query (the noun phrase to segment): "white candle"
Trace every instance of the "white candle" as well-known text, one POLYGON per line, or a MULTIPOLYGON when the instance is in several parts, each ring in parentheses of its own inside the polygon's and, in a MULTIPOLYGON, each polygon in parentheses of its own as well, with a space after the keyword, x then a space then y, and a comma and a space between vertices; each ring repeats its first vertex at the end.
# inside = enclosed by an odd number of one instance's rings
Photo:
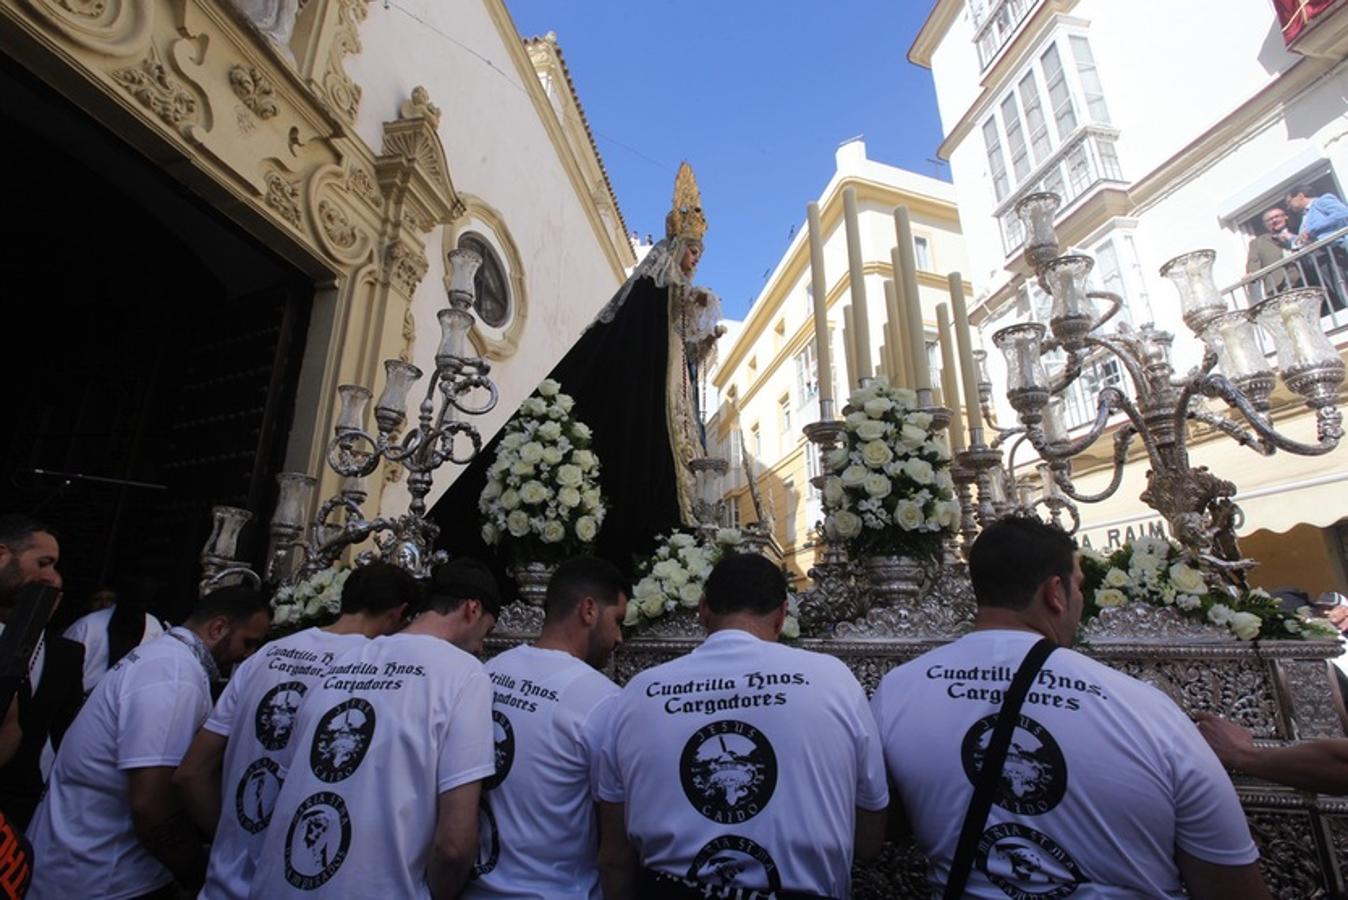
POLYGON ((843 311, 844 324, 843 339, 846 368, 849 381, 855 381, 857 377, 855 346, 855 326, 852 308, 849 304, 843 311))
POLYGON ((955 323, 955 336, 958 347, 966 408, 968 412, 968 423, 971 431, 979 430, 983 428, 977 385, 977 372, 974 366, 972 340, 967 308, 963 290, 962 278, 959 272, 953 272, 948 275, 948 281, 955 323))
POLYGON ((914 388, 914 373, 908 334, 908 317, 906 306, 908 301, 901 278, 901 262, 897 247, 892 247, 890 252, 894 283, 895 305, 894 315, 895 329, 900 339, 896 347, 896 354, 901 364, 899 387, 914 388))
POLYGON ((937 308, 938 338, 941 350, 943 366, 941 377, 943 402, 951 411, 951 420, 949 428, 950 444, 952 452, 958 452, 964 449, 965 443, 963 422, 958 384, 958 364, 954 350, 947 304, 939 304, 937 308))
POLYGON ((811 269, 811 280, 814 320, 818 390, 821 420, 833 419, 832 367, 826 305, 827 283, 825 275, 821 224, 818 204, 812 201, 807 207, 811 269))
POLYGON ((895 285, 891 280, 886 279, 883 283, 886 304, 887 318, 884 326, 885 346, 884 362, 891 384, 896 387, 906 386, 904 381, 905 375, 903 357, 903 338, 901 328, 902 321, 898 313, 898 308, 895 285))
POLYGON ((844 211, 849 267, 851 298, 855 326, 854 345, 857 366, 856 375, 858 379, 870 377, 873 373, 871 357, 869 319, 866 299, 855 187, 844 189, 844 211))
POLYGON ((898 253, 901 271, 895 275, 896 281, 901 278, 906 316, 907 336, 911 346, 913 382, 911 386, 916 390, 931 390, 931 378, 925 338, 925 330, 918 286, 911 225, 907 206, 901 205, 895 209, 894 215, 898 240, 898 253))

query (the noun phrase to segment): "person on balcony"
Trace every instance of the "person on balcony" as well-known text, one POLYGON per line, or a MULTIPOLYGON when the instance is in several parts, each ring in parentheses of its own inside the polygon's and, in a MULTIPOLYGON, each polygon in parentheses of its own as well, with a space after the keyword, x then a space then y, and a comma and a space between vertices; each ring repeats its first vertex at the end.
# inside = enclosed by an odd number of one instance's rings
MULTIPOLYGON (((1298 246, 1305 246, 1348 226, 1348 206, 1331 192, 1315 197, 1311 194, 1312 188, 1308 186, 1297 186, 1290 190, 1286 197, 1286 203, 1295 212, 1301 215, 1300 232, 1298 236, 1298 246)), ((1348 251, 1348 234, 1336 241, 1340 249, 1348 251)))
MULTIPOLYGON (((1247 259, 1246 273, 1253 273, 1274 265, 1286 256, 1296 237, 1289 229, 1287 213, 1282 208, 1274 207, 1266 211, 1261 218, 1265 233, 1257 235, 1250 244, 1247 259)), ((1290 264, 1267 273, 1262 280, 1264 295, 1269 296, 1302 285, 1303 279, 1295 264, 1290 264)))

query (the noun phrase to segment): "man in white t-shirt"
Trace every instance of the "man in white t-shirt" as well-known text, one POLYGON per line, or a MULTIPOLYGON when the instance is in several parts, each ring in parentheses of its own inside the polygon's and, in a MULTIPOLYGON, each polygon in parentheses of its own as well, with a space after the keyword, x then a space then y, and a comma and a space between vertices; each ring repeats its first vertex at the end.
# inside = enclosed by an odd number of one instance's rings
MULTIPOLYGON (((611 833, 624 827, 641 867, 632 884, 614 888, 614 897, 666 898, 678 897, 804 895, 838 898, 849 897, 853 858, 869 858, 880 850, 888 795, 879 741, 863 690, 847 667, 836 658, 776 644, 786 614, 787 592, 783 573, 761 555, 741 554, 724 557, 709 574, 699 612, 708 639, 689 654, 634 676, 617 700, 602 760, 599 790, 603 827, 611 833)), ((611 865, 622 857, 617 847, 605 846, 600 852, 611 865)))
POLYGON ((583 556, 563 563, 550 578, 545 604, 545 620, 539 639, 532 645, 520 645, 490 660, 486 666, 494 688, 493 723, 497 772, 485 783, 481 806, 477 863, 465 899, 503 898, 543 900, 600 900, 595 782, 609 712, 620 689, 600 672, 621 640, 621 624, 626 613, 628 588, 620 572, 608 561, 583 556))
POLYGON ((983 529, 970 551, 969 569, 978 605, 974 632, 897 668, 884 677, 872 700, 891 780, 918 845, 929 860, 933 896, 939 896, 949 877, 965 814, 1008 686, 1030 648, 1046 636, 1061 646, 1051 653, 1026 695, 986 821, 982 823, 964 896, 1000 900, 1006 897, 1163 897, 1240 898, 1268 897, 1257 864, 1258 854, 1231 782, 1193 724, 1162 692, 1069 649, 1082 614, 1081 571, 1073 541, 1060 530, 1033 519, 1005 518, 983 529))
POLYGON ((267 634, 271 609, 262 593, 236 586, 218 589, 199 600, 187 621, 149 644, 129 652, 100 683, 68 731, 57 756, 48 787, 27 833, 33 846, 35 866, 29 897, 35 900, 116 900, 139 897, 177 882, 180 887, 195 891, 204 876, 206 857, 196 831, 171 784, 172 774, 211 707, 210 685, 223 669, 247 657, 267 634))
MULTIPOLYGON (((110 669, 110 649, 111 641, 109 632, 110 624, 118 613, 126 614, 126 610, 114 606, 92 612, 78 619, 68 627, 63 636, 84 646, 83 691, 89 694, 110 669)), ((163 634, 164 628, 158 620, 147 612, 134 610, 134 620, 129 623, 132 627, 140 626, 140 636, 129 641, 123 647, 141 646, 163 634)))
POLYGON ((202 900, 247 900, 259 847, 281 785, 279 756, 289 744, 301 700, 335 659, 371 638, 396 632, 408 608, 417 606, 422 589, 407 571, 385 562, 373 562, 354 570, 343 585, 340 618, 330 626, 309 628, 268 644, 236 670, 212 713, 195 738, 175 776, 197 825, 213 839, 202 900))
POLYGON ((462 887, 472 867, 477 841, 477 811, 482 780, 495 773, 491 719, 491 683, 478 660, 450 642, 480 646, 499 609, 499 593, 488 570, 471 560, 456 560, 436 570, 423 611, 402 632, 370 640, 341 656, 307 692, 278 773, 283 783, 261 846, 250 894, 258 900, 310 897, 365 898, 453 898, 462 887), (462 607, 472 605, 478 634, 464 633, 462 607))

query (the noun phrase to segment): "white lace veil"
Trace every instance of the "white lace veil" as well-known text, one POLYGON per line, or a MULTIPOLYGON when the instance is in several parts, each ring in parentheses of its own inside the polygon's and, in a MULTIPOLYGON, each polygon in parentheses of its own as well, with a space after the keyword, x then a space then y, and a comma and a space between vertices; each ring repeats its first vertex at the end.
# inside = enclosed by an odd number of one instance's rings
POLYGON ((684 287, 691 286, 688 277, 684 275, 678 263, 681 258, 688 238, 663 238, 651 248, 610 302, 604 306, 589 327, 597 323, 610 323, 626 300, 637 280, 643 277, 650 277, 656 286, 662 288, 672 285, 684 287))

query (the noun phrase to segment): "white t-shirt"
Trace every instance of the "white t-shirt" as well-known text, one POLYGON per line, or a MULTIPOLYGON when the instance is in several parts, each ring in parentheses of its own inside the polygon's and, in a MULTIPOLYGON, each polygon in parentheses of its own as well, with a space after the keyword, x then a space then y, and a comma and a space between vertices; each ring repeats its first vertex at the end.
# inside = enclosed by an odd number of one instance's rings
POLYGON ((194 633, 177 627, 162 637, 127 654, 97 686, 63 739, 47 789, 27 832, 33 846, 34 874, 28 897, 38 900, 117 900, 139 896, 170 883, 171 875, 136 839, 129 803, 129 770, 164 766, 177 767, 212 705, 207 673, 188 642, 198 641, 194 633))
POLYGON ((606 712, 612 709, 620 688, 583 661, 562 651, 519 646, 495 657, 485 665, 494 687, 493 719, 497 773, 486 783, 481 812, 478 862, 464 898, 536 898, 540 900, 600 898, 594 802, 599 759, 606 733, 606 712))
POLYGON ((334 634, 318 628, 309 628, 264 646, 234 673, 203 729, 229 739, 223 758, 221 785, 221 815, 211 849, 210 866, 200 900, 247 900, 262 837, 281 786, 279 758, 289 744, 302 699, 335 659, 368 641, 362 634, 334 634))
MULTIPOLYGON (((75 621, 64 633, 64 637, 81 643, 85 649, 84 657, 83 690, 88 695, 108 672, 109 646, 107 628, 114 609, 108 608, 90 613, 75 621)), ((144 645, 164 632, 164 628, 158 620, 146 612, 143 636, 138 645, 144 645)))
MULTIPOLYGON (((1259 858, 1231 781, 1194 726, 1171 700, 1154 688, 1069 649, 1059 648, 1050 655, 1027 695, 1006 761, 1001 788, 985 824, 966 895, 997 900, 1012 896, 1099 898, 1183 896, 1174 856, 1177 847, 1201 860, 1222 865, 1245 865, 1259 858)), ((932 884, 937 893, 945 885, 978 768, 1011 678, 1039 635, 1017 630, 980 630, 896 668, 884 677, 872 700, 889 771, 919 846, 931 861, 932 884)))
POLYGON ((284 781, 263 841, 250 893, 258 900, 325 896, 347 898, 429 898, 425 875, 431 856, 440 793, 494 774, 490 681, 478 660, 447 642, 431 636, 405 633, 372 639, 341 656, 307 692, 279 773, 284 781))
POLYGON ((836 658, 761 640, 741 630, 719 630, 689 654, 636 675, 623 690, 612 715, 611 736, 604 749, 599 791, 601 801, 625 803, 627 830, 645 867, 719 886, 805 892, 834 897, 849 896, 856 809, 882 810, 889 800, 879 739, 862 689, 847 667, 836 658))

